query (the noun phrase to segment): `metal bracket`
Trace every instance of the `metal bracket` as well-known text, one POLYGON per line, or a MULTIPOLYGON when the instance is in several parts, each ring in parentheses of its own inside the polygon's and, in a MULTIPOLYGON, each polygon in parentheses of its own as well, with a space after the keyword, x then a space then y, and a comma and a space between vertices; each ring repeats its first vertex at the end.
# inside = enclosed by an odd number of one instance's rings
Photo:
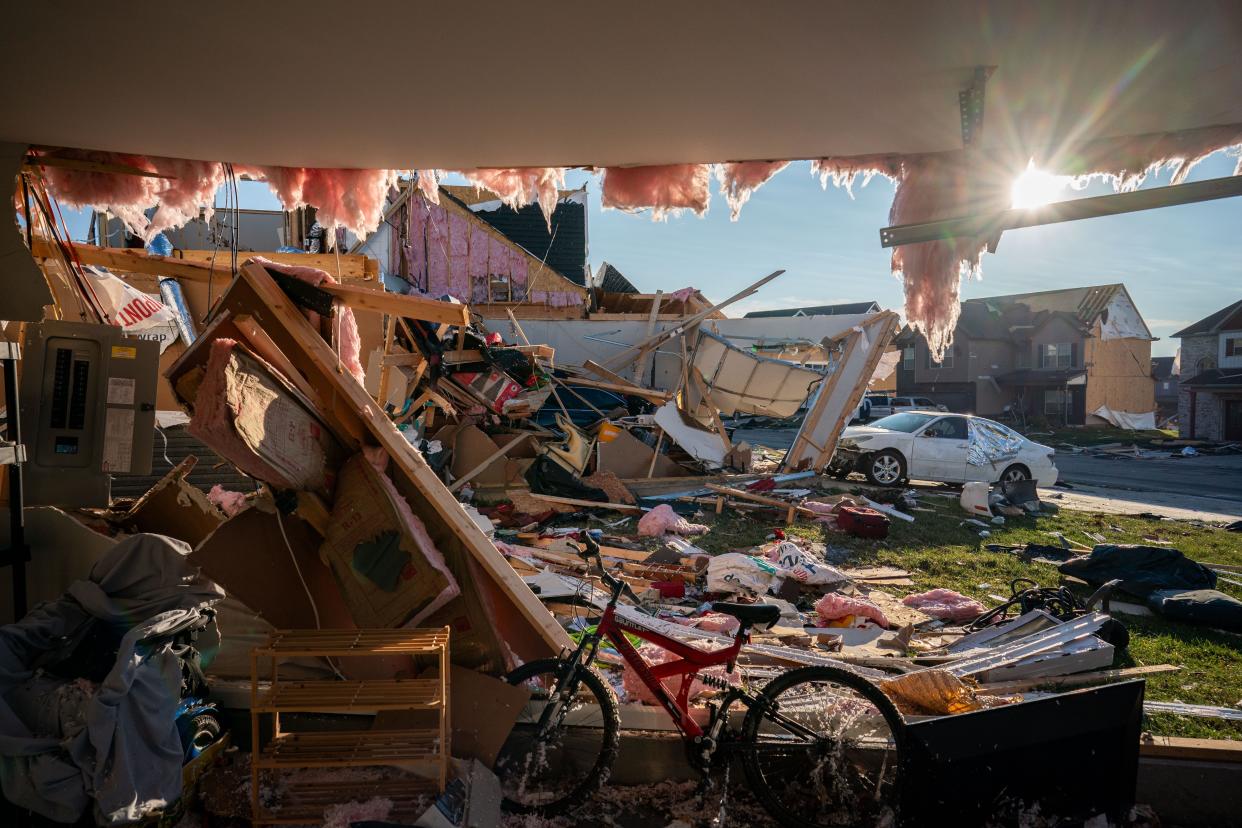
POLYGON ((959 106, 961 121, 962 140, 964 147, 971 147, 982 135, 984 112, 986 82, 995 67, 979 66, 974 69, 974 77, 970 86, 959 92, 959 106))

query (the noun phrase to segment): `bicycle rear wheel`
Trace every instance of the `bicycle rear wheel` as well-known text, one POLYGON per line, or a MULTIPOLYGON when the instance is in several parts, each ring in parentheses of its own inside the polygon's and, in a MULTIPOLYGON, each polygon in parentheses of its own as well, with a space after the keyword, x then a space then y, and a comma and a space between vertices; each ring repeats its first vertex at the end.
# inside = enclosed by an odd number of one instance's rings
POLYGON ((583 804, 605 780, 619 749, 620 720, 616 698, 610 686, 592 669, 579 665, 572 675, 571 686, 559 688, 560 677, 567 673, 568 663, 560 659, 544 659, 523 665, 506 676, 508 683, 529 688, 531 697, 500 752, 495 767, 502 786, 506 811, 555 817, 583 804))
POLYGON ((767 685, 743 722, 740 747, 744 768, 754 794, 769 812, 787 826, 866 826, 894 824, 896 815, 896 795, 903 728, 902 716, 881 690, 858 675, 833 667, 806 667, 781 674, 767 685))

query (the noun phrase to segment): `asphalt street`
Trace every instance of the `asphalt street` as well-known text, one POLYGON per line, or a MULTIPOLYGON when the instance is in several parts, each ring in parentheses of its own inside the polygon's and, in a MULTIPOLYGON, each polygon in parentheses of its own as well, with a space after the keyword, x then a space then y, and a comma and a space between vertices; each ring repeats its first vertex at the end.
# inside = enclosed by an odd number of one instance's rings
MULTIPOLYGON (((1060 480, 1070 486, 1069 492, 1082 494, 1080 508, 1095 508, 1126 513, 1175 510, 1185 517, 1195 513, 1206 519, 1242 518, 1242 455, 1224 456, 1201 455, 1193 457, 1100 457, 1084 454, 1058 453, 1055 461, 1060 471, 1060 480)), ((745 441, 775 449, 786 449, 792 442, 794 431, 790 429, 738 429, 734 434, 734 442, 745 441)))

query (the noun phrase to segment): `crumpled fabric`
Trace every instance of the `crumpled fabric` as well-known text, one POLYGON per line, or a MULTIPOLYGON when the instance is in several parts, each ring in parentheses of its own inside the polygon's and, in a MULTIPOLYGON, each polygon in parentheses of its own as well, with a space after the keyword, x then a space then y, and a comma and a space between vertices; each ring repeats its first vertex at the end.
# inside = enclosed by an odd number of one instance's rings
POLYGON ((640 520, 638 526, 638 535, 648 537, 659 537, 669 532, 681 535, 701 534, 708 531, 708 526, 690 523, 680 516, 667 504, 660 504, 644 515, 640 520))
POLYGON ((833 592, 828 592, 815 602, 814 609, 820 620, 824 624, 852 615, 865 617, 886 628, 891 625, 879 606, 865 599, 833 592))
POLYGON ((937 619, 947 621, 966 621, 977 617, 986 611, 986 607, 979 602, 955 591, 943 588, 937 588, 925 592, 909 595, 901 599, 904 605, 917 609, 937 619))
POLYGON ((784 577, 791 577, 802 583, 821 586, 842 585, 850 583, 851 579, 841 571, 829 565, 791 541, 783 541, 768 550, 767 558, 783 570, 784 577))
POLYGON ((175 720, 182 684, 180 653, 170 636, 210 622, 209 607, 223 598, 225 592, 186 562, 192 549, 182 541, 160 535, 136 534, 115 545, 95 563, 87 579, 74 582, 60 599, 41 605, 17 623, 0 628, 0 786, 9 802, 58 822, 72 823, 81 818, 94 799, 97 821, 108 826, 136 822, 175 801, 181 795, 183 751, 175 720), (30 679, 37 664, 54 664, 72 654, 96 618, 125 630, 114 665, 89 701, 83 729, 69 739, 35 735, 7 701, 10 690, 30 679))

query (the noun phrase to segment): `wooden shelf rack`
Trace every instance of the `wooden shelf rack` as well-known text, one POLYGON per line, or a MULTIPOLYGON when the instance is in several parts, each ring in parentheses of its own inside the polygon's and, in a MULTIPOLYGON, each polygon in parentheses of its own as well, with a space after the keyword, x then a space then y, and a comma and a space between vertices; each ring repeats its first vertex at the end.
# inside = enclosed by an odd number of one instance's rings
POLYGON ((251 723, 252 727, 252 807, 254 824, 295 824, 318 820, 329 805, 382 795, 411 808, 427 795, 442 791, 447 781, 449 754, 449 627, 435 629, 281 630, 271 632, 266 643, 252 651, 251 723), (337 658, 407 655, 436 660, 439 674, 430 678, 338 681, 334 680, 281 682, 279 675, 279 659, 293 656, 337 658), (433 711, 436 725, 417 729, 295 732, 282 732, 280 718, 283 713, 366 713, 394 711, 433 711), (339 768, 368 766, 405 768, 417 773, 402 780, 362 784, 304 783, 293 777, 285 782, 279 804, 266 807, 259 799, 261 771, 303 768, 339 768), (273 736, 265 745, 261 737, 260 716, 271 715, 273 736))

